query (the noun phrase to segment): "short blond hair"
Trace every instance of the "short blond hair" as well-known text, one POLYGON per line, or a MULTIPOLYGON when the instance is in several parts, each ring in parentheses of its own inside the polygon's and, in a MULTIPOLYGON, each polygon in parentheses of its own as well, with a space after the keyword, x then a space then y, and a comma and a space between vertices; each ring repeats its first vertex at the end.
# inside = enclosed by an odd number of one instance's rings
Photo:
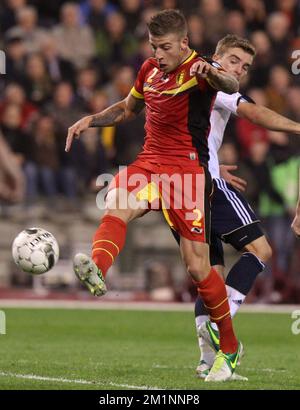
POLYGON ((237 36, 237 35, 230 34, 228 35, 227 35, 218 42, 216 47, 215 54, 220 55, 218 56, 223 56, 226 51, 230 48, 239 48, 243 50, 247 53, 254 57, 255 57, 256 53, 256 49, 253 45, 248 39, 237 36))

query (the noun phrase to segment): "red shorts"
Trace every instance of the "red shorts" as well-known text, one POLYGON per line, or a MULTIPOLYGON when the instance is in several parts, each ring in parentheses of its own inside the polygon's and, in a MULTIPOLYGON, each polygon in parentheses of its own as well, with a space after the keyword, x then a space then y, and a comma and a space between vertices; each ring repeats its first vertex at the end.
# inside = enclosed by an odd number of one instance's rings
POLYGON ((210 199, 212 188, 211 178, 206 168, 199 166, 171 165, 159 165, 137 160, 117 174, 109 186, 109 190, 116 188, 122 188, 133 194, 135 199, 146 204, 145 212, 152 210, 158 211, 162 211, 168 224, 182 236, 192 241, 205 242, 209 243, 210 233, 210 199))

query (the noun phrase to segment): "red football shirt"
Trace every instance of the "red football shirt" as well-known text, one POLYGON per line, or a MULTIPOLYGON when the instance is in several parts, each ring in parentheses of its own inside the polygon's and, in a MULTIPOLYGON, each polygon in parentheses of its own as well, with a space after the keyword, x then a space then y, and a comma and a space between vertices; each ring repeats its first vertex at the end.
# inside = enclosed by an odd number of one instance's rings
POLYGON ((209 157, 207 138, 210 130, 210 115, 217 91, 204 79, 198 79, 194 76, 190 76, 190 68, 200 57, 194 50, 191 55, 178 67, 171 73, 166 74, 160 70, 157 62, 154 58, 150 58, 145 61, 140 70, 131 93, 136 98, 144 99, 146 108, 146 121, 145 125, 146 135, 143 151, 139 154, 138 158, 157 164, 172 164, 177 163, 207 165, 209 157))

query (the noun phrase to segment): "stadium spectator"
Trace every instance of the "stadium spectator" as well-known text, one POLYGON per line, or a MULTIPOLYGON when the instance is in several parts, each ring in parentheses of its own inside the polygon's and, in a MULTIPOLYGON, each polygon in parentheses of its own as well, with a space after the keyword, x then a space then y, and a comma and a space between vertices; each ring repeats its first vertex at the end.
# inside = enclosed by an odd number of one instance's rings
POLYGON ((265 26, 266 13, 265 4, 264 0, 238 0, 238 7, 242 12, 245 18, 246 22, 246 26, 248 31, 263 30, 265 26))
POLYGON ((132 86, 134 79, 134 69, 130 66, 123 66, 114 72, 113 80, 104 87, 104 91, 107 95, 109 100, 109 105, 110 105, 121 99, 125 98, 128 94, 132 86))
POLYGON ((201 16, 205 22, 205 33, 207 38, 214 44, 225 34, 224 30, 225 12, 222 6, 222 0, 203 0, 198 4, 200 5, 199 10, 201 16))
POLYGON ((271 67, 268 84, 265 89, 267 100, 267 106, 277 112, 281 113, 285 113, 287 109, 287 105, 286 94, 288 89, 291 82, 291 78, 290 73, 287 68, 281 65, 276 65, 271 67))
POLYGON ((290 54, 290 50, 291 36, 289 29, 291 23, 287 15, 281 12, 275 12, 270 15, 267 20, 267 32, 270 38, 275 62, 276 63, 280 64, 288 59, 290 54))
POLYGON ((178 8, 180 4, 180 0, 163 0, 159 2, 157 2, 159 5, 161 10, 168 9, 176 9, 178 8))
POLYGON ((23 165, 30 154, 31 146, 28 135, 23 131, 21 127, 22 121, 22 115, 21 108, 18 104, 9 103, 4 107, 2 115, 1 126, 1 132, 4 139, 17 158, 20 165, 23 165))
POLYGON ((63 191, 68 198, 73 198, 77 195, 78 189, 77 179, 79 174, 84 171, 85 164, 84 164, 81 150, 82 142, 78 140, 74 150, 70 155, 66 155, 64 149, 64 137, 68 128, 74 119, 83 116, 83 108, 76 100, 74 91, 70 83, 62 82, 56 86, 54 93, 53 101, 46 106, 45 109, 46 113, 54 119, 57 135, 57 141, 60 158, 60 168, 59 183, 63 191))
POLYGON ((296 121, 300 122, 300 103, 299 105, 300 97, 300 86, 291 86, 287 91, 288 112, 290 117, 296 121))
POLYGON ((121 11, 126 21, 127 29, 130 32, 134 32, 136 26, 136 22, 140 20, 140 16, 142 9, 142 2, 139 0, 120 0, 120 3, 121 11))
POLYGON ((95 55, 95 43, 93 33, 91 29, 88 25, 80 25, 80 13, 79 6, 74 3, 65 3, 61 9, 61 20, 60 24, 56 25, 53 30, 53 35, 58 47, 59 55, 66 60, 72 63, 77 68, 81 68, 87 65, 95 55))
POLYGON ((105 65, 106 69, 110 69, 121 62, 128 62, 133 56, 137 52, 138 46, 137 40, 132 33, 126 30, 126 21, 123 15, 119 12, 113 12, 108 15, 106 19, 105 26, 102 30, 98 30, 96 34, 96 39, 97 55, 99 56, 101 63, 105 65))
POLYGON ((98 129, 93 128, 86 131, 82 140, 82 144, 84 161, 85 166, 81 175, 85 187, 89 190, 94 192, 100 189, 99 184, 96 184, 98 176, 108 172, 108 163, 105 151, 101 141, 101 134, 98 129))
POLYGON ((270 68, 273 62, 273 51, 270 40, 266 33, 263 31, 254 31, 251 36, 251 41, 256 49, 256 55, 253 66, 251 72, 251 77, 249 86, 263 88, 267 84, 269 76, 270 68))
POLYGON ((48 201, 47 205, 51 207, 55 206, 55 198, 58 192, 56 179, 56 175, 59 169, 59 158, 53 121, 50 117, 44 116, 40 116, 37 120, 32 129, 32 137, 33 135, 31 154, 31 160, 27 167, 27 173, 30 173, 30 180, 28 188, 28 200, 32 203, 37 200, 39 192, 43 194, 47 197, 48 201))
POLYGON ((148 7, 146 8, 142 11, 140 20, 137 24, 136 27, 135 34, 137 38, 148 38, 147 25, 147 24, 150 20, 152 16, 158 12, 158 8, 156 8, 153 4, 152 7, 148 7))
POLYGON ((27 2, 27 0, 6 0, 4 5, 1 4, 0 15, 0 29, 1 33, 5 33, 11 28, 17 24, 16 17, 17 11, 22 8, 26 6, 27 2))
POLYGON ((44 59, 47 71, 50 78, 53 83, 57 83, 65 80, 75 82, 75 69, 72 63, 59 56, 58 46, 52 34, 48 34, 46 38, 42 41, 41 46, 41 53, 44 59))
POLYGON ((79 70, 77 75, 76 86, 76 91, 77 99, 84 108, 86 112, 87 108, 88 110, 88 105, 94 93, 96 88, 99 84, 101 79, 99 79, 99 71, 92 67, 86 67, 86 68, 79 70))
POLYGON ((24 86, 26 91, 26 94, 31 102, 38 105, 42 106, 51 99, 52 94, 53 90, 53 85, 51 81, 50 77, 47 71, 45 62, 41 54, 33 54, 28 57, 26 64, 26 74, 24 86))
POLYGON ((247 36, 246 23, 245 19, 243 15, 240 11, 236 10, 231 10, 233 11, 228 12, 225 24, 227 26, 226 27, 225 31, 231 34, 233 34, 237 35, 241 37, 245 37, 247 36))
POLYGON ((94 114, 105 109, 109 104, 107 95, 101 90, 96 90, 91 97, 89 103, 89 112, 92 114, 94 114))
POLYGON ((66 131, 73 119, 83 114, 83 108, 78 103, 75 98, 75 94, 73 88, 71 84, 67 82, 61 82, 55 87, 52 101, 45 107, 46 112, 51 115, 54 119, 58 130, 60 135, 63 135, 66 131))
POLYGON ((2 116, 5 109, 9 104, 14 104, 20 107, 21 113, 21 121, 20 128, 24 129, 28 128, 29 124, 33 119, 38 110, 37 107, 30 103, 26 98, 24 90, 19 84, 15 83, 9 83, 5 90, 4 99, 0 103, 0 121, 2 120, 2 116))
POLYGON ((136 74, 144 61, 148 58, 152 56, 152 50, 147 37, 140 37, 138 41, 138 49, 133 58, 129 61, 129 65, 131 65, 134 69, 136 74))
POLYGON ((22 38, 18 36, 11 36, 5 35, 6 59, 6 73, 5 78, 2 76, 2 80, 7 82, 11 82, 13 81, 23 83, 25 80, 25 76, 26 56, 27 56, 25 47, 24 42, 22 38))
MULTIPOLYGON (((241 118, 237 118, 235 121, 235 130, 240 147, 242 159, 248 159, 252 145, 258 142, 265 142, 268 146, 269 140, 268 135, 268 131, 264 128, 251 122, 251 124, 247 119, 241 118)), ((266 97, 263 91, 257 89, 249 90, 248 94, 257 104, 266 105, 266 97)))
POLYGON ((0 134, 0 200, 10 203, 18 202, 22 200, 24 196, 24 192, 25 184, 24 177, 20 167, 13 153, 0 134))
POLYGON ((80 10, 82 19, 84 23, 89 25, 95 33, 96 31, 102 29, 105 24, 106 19, 109 14, 117 10, 116 6, 110 2, 106 0, 84 0, 80 5, 80 10))
POLYGON ((128 123, 123 123, 116 126, 114 137, 114 166, 128 165, 136 160, 137 156, 141 151, 144 143, 145 133, 144 127, 145 121, 144 115, 140 115, 128 123), (126 135, 126 144, 124 144, 124 135, 126 135))
POLYGON ((213 46, 209 43, 210 42, 205 40, 205 25, 203 20, 204 19, 199 16, 195 14, 190 16, 189 16, 187 20, 189 33, 189 36, 191 48, 196 50, 206 55, 207 54, 211 52, 211 47, 213 46))
POLYGON ((46 31, 38 26, 38 16, 37 12, 35 8, 31 6, 26 6, 17 10, 16 17, 17 25, 8 30, 7 35, 10 37, 20 37, 23 39, 25 48, 27 53, 39 52, 41 44, 46 35, 46 31))

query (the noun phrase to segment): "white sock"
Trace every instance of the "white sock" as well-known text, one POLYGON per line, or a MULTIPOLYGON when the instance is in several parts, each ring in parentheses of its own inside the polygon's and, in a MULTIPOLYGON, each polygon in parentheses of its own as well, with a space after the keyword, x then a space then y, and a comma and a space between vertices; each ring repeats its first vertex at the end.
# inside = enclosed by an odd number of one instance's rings
MULTIPOLYGON (((202 360, 206 362, 209 366, 211 366, 213 362, 215 357, 215 353, 207 344, 207 343, 203 341, 202 337, 198 337, 198 341, 201 354, 200 360, 202 360)), ((198 329, 201 325, 201 324, 205 322, 210 318, 206 315, 201 315, 195 318, 196 328, 198 329)))
MULTIPOLYGON (((227 285, 226 284, 226 288, 228 297, 228 301, 230 309, 231 317, 233 318, 241 306, 244 301, 246 297, 247 296, 243 294, 237 290, 227 285)), ((211 323, 212 327, 214 330, 218 330, 217 324, 212 322, 211 323)))
POLYGON ((243 294, 237 290, 227 285, 226 284, 226 288, 228 296, 228 300, 230 308, 231 317, 235 317, 234 316, 237 312, 241 306, 244 301, 246 297, 247 296, 243 294))

